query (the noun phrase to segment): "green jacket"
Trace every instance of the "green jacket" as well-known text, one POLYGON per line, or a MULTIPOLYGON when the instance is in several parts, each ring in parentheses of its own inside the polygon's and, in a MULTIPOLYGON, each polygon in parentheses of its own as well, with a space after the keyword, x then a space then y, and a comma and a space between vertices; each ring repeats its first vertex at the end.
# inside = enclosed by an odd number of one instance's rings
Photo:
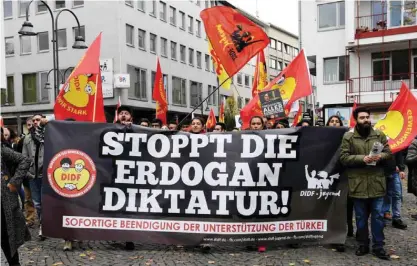
POLYGON ((355 198, 373 198, 385 196, 386 192, 386 179, 384 173, 384 169, 385 161, 391 158, 392 154, 387 142, 386 135, 380 131, 372 129, 368 137, 364 139, 355 129, 352 131, 346 132, 342 140, 341 147, 340 160, 341 164, 345 167, 348 178, 349 188, 349 196, 355 198), (369 155, 372 148, 375 142, 379 142, 384 145, 381 155, 381 159, 376 166, 369 166, 363 161, 365 156, 369 155))

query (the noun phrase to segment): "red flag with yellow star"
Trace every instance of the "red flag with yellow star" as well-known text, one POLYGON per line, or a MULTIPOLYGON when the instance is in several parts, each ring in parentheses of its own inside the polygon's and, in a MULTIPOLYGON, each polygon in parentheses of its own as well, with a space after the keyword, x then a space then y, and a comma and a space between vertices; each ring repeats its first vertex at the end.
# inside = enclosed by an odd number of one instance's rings
POLYGON ((220 107, 219 116, 219 122, 224 123, 225 114, 224 113, 224 102, 223 100, 220 107))
POLYGON ((101 32, 87 50, 68 78, 58 95, 54 107, 55 120, 63 120, 68 118, 72 118, 77 121, 106 122, 102 90, 102 84, 100 66, 99 60, 100 56, 101 38, 101 32))
POLYGON ((165 89, 163 81, 163 77, 160 65, 159 58, 157 60, 157 69, 154 82, 153 94, 152 96, 153 98, 156 102, 156 118, 161 120, 164 125, 168 124, 167 123, 167 119, 168 103, 167 101, 165 89))
MULTIPOLYGON (((267 86, 261 91, 265 91, 277 89, 280 91, 285 107, 287 116, 290 112, 294 102, 303 97, 309 96, 312 92, 312 87, 310 81, 310 76, 304 51, 303 49, 297 56, 274 80, 267 84, 267 86)), ((248 128, 251 117, 256 116, 263 116, 260 100, 258 95, 256 95, 251 100, 240 112, 240 117, 242 121, 242 126, 244 129, 248 128)))
POLYGON ((387 137, 390 148, 393 153, 403 150, 409 146, 417 134, 417 100, 404 82, 402 84, 399 94, 388 110, 385 116, 375 124, 375 129, 381 130, 387 137))
POLYGON ((217 122, 216 119, 214 112, 215 111, 211 108, 208 119, 207 118, 206 125, 206 129, 210 129, 214 128, 217 122))
POLYGON ((254 80, 252 88, 252 97, 256 97, 254 96, 257 95, 259 91, 263 91, 264 86, 265 88, 268 82, 267 77, 267 73, 266 62, 264 52, 262 49, 257 56, 257 59, 255 71, 254 80))

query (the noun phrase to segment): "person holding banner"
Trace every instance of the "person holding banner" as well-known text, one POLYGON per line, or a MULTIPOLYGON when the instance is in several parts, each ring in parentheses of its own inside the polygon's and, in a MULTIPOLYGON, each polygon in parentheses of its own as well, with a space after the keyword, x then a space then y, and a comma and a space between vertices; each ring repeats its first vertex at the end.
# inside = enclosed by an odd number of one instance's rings
POLYGON ((336 115, 332 115, 328 120, 326 124, 326 126, 337 127, 343 127, 343 123, 340 117, 336 115))
POLYGON ((117 123, 126 125, 127 124, 131 124, 133 121, 132 111, 130 107, 123 105, 121 105, 118 109, 118 118, 116 122, 117 123))
POLYGON ((204 130, 204 123, 205 125, 203 118, 197 117, 196 117, 192 119, 191 124, 190 130, 189 132, 194 134, 198 134, 205 133, 204 130))
POLYGON ((345 133, 341 143, 340 160, 341 164, 345 167, 349 182, 349 195, 353 198, 357 224, 359 247, 356 252, 356 256, 362 256, 369 253, 369 239, 368 220, 371 215, 371 225, 373 245, 372 248, 372 253, 377 257, 384 260, 389 260, 389 256, 384 249, 384 224, 382 211, 386 189, 384 162, 390 159, 392 155, 388 143, 386 135, 382 132, 371 127, 370 116, 370 111, 364 107, 358 107, 353 114, 356 124, 355 128, 345 133), (374 147, 382 147, 381 151, 375 152, 374 147))

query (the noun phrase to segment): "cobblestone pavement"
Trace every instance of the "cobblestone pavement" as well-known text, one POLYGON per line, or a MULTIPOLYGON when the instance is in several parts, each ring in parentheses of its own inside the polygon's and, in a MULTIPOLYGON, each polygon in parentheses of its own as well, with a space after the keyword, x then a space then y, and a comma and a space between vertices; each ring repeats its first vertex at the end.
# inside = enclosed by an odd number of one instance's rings
MULTIPOLYGON (((357 257, 354 253, 356 248, 354 239, 347 239, 347 248, 345 253, 339 253, 329 247, 315 246, 302 246, 297 249, 291 249, 284 247, 270 247, 266 253, 250 252, 243 247, 213 247, 210 253, 205 254, 197 250, 157 245, 137 245, 135 251, 125 251, 123 243, 100 241, 87 241, 75 245, 73 251, 63 252, 63 240, 53 239, 47 239, 42 242, 37 240, 35 231, 31 231, 34 239, 20 248, 21 260, 21 265, 97 265, 104 266, 121 265, 125 266, 130 265, 213 265, 275 265, 353 265, 357 266, 394 265, 417 265, 417 222, 410 219, 410 214, 417 213, 417 199, 409 194, 405 194, 402 214, 404 221, 409 225, 406 231, 394 229, 389 224, 385 230, 386 240, 386 249, 389 253, 399 257, 387 262, 377 259, 370 254, 363 257, 357 257)), ((2 255, 1 264, 6 265, 3 253, 2 255)))

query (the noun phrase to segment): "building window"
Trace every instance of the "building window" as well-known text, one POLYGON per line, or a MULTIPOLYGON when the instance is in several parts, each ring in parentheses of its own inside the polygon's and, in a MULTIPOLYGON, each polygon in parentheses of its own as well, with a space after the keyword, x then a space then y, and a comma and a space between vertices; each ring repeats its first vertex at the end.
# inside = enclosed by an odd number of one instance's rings
POLYGON ((151 33, 150 36, 150 51, 154 53, 156 53, 156 41, 157 37, 156 35, 151 33))
POLYGON ((165 3, 161 1, 160 2, 160 18, 162 21, 166 21, 166 3, 165 3))
POLYGON ((277 42, 275 39, 271 38, 270 39, 270 46, 271 48, 276 50, 276 46, 277 42))
POLYGON ((196 36, 198 37, 201 37, 201 21, 197 20, 196 21, 197 28, 196 32, 196 36))
POLYGON ((250 85, 250 76, 249 75, 245 75, 244 78, 246 88, 247 87, 251 86, 250 85))
POLYGON ((19 16, 24 16, 26 15, 26 11, 28 4, 29 6, 30 1, 28 0, 20 0, 19 3, 19 16))
POLYGON ((278 41, 276 41, 276 47, 277 51, 282 51, 282 42, 278 41))
POLYGON ((39 73, 22 74, 22 78, 23 98, 23 103, 28 103, 49 102, 49 90, 45 89, 45 85, 47 77, 47 72, 41 72, 39 73))
POLYGON ((125 4, 129 6, 133 7, 133 1, 131 0, 125 0, 125 4))
POLYGON ((208 0, 205 0, 205 8, 209 8, 210 6, 210 4, 208 0))
POLYGON ((85 26, 80 26, 80 32, 78 29, 78 25, 77 27, 73 27, 74 38, 75 37, 76 37, 80 36, 84 38, 85 41, 85 26))
MULTIPOLYGON (((210 97, 212 97, 212 101, 213 105, 217 105, 218 100, 218 96, 217 93, 215 93, 210 97)), ((216 86, 212 86, 212 89, 215 90, 216 88, 216 86)))
POLYGON ((145 50, 146 48, 146 44, 145 46, 146 40, 146 31, 139 29, 138 30, 138 47, 145 50))
POLYGON ((37 6, 37 13, 40 13, 48 11, 47 7, 46 6, 46 5, 39 1, 36 6, 37 6))
POLYGON ((188 16, 189 24, 188 29, 189 33, 193 34, 193 18, 192 16, 188 16))
POLYGON ((194 49, 190 48, 189 49, 189 65, 193 66, 194 64, 194 49))
MULTIPOLYGON (((214 88, 210 85, 208 85, 208 94, 209 96, 212 92, 214 88)), ((210 96, 207 101, 208 104, 210 105, 214 104, 212 102, 212 97, 210 96)))
POLYGON ((207 54, 205 54, 205 69, 206 71, 210 71, 210 56, 207 54))
POLYGON ((60 29, 62 30, 58 30, 58 41, 57 39, 58 43, 58 48, 64 49, 67 48, 67 34, 66 29, 60 29))
POLYGON ((176 25, 176 9, 174 7, 170 6, 170 24, 174 25, 175 27, 176 25))
POLYGON ((193 81, 190 81, 190 103, 191 107, 194 107, 198 105, 202 100, 202 83, 197 82, 193 81))
POLYGON ((282 62, 278 61, 277 64, 277 70, 280 71, 282 70, 282 62))
POLYGON ((187 105, 186 100, 186 80, 181 78, 176 77, 172 77, 172 94, 173 104, 178 105, 185 106, 187 105))
POLYGON ((130 46, 134 46, 134 39, 133 34, 134 36, 133 30, 134 32, 134 27, 128 24, 126 24, 126 44, 130 46))
POLYGON ((237 75, 237 84, 242 85, 242 75, 243 74, 239 73, 237 75))
POLYGON ((171 42, 171 59, 176 60, 177 60, 177 43, 172 41, 171 42))
POLYGON ((7 18, 11 18, 13 15, 13 4, 12 0, 4 0, 3 2, 4 16, 5 20, 7 18))
POLYGON ((185 13, 181 11, 179 11, 180 15, 181 22, 180 27, 180 29, 185 30, 185 13))
POLYGON ((271 56, 270 59, 270 68, 275 69, 277 69, 277 60, 276 58, 271 56))
POLYGON ((138 0, 137 2, 138 10, 145 11, 145 0, 138 0))
POLYGON ((84 1, 82 0, 74 0, 73 3, 73 7, 80 7, 84 5, 84 1))
POLYGON ((289 49, 289 45, 284 43, 283 42, 284 51, 286 54, 290 54, 289 49))
POLYGON ((183 63, 187 62, 186 61, 186 47, 184 45, 180 45, 180 61, 183 63))
POLYGON ((341 57, 325 58, 324 61, 324 83, 330 83, 343 81, 347 78, 345 70, 346 70, 346 65, 345 67, 346 60, 346 56, 339 56, 341 57))
POLYGON ((49 51, 49 36, 48 32, 41 32, 37 34, 38 38, 38 52, 42 52, 49 51))
POLYGON ((323 4, 318 5, 318 24, 319 24, 318 28, 321 29, 333 29, 344 28, 345 24, 345 2, 343 1, 341 2, 335 2, 323 4))
POLYGON ((201 63, 202 59, 202 55, 201 52, 197 51, 196 53, 197 61, 197 66, 198 68, 202 68, 202 61, 201 63))
POLYGON ((31 40, 30 36, 20 36, 20 45, 21 55, 30 54, 31 52, 31 40))
POLYGON ((201 6, 200 1, 201 0, 196 0, 196 4, 197 6, 201 6))
POLYGON ((379 59, 373 59, 372 61, 373 81, 379 81, 386 80, 390 80, 390 58, 383 58, 379 59))
POLYGON ((147 80, 146 76, 147 72, 146 69, 138 68, 128 65, 127 69, 129 74, 130 74, 130 83, 131 81, 129 92, 129 97, 130 97, 141 100, 147 100, 147 80))
POLYGON ((6 37, 5 40, 5 55, 7 56, 11 56, 15 54, 14 43, 14 37, 6 37))
POLYGON ((61 9, 65 8, 65 0, 56 0, 55 3, 55 9, 61 9))
POLYGON ((293 51, 293 56, 297 56, 299 52, 299 49, 298 48, 294 48, 293 51))
POLYGON ((13 105, 14 103, 14 77, 12 76, 7 76, 7 89, 5 90, 2 89, 1 92, 1 105, 13 105))
POLYGON ((151 1, 151 6, 150 15, 154 16, 155 18, 156 16, 156 1, 154 0, 151 1))
POLYGON ((161 56, 166 57, 167 57, 167 39, 161 37, 161 56))

